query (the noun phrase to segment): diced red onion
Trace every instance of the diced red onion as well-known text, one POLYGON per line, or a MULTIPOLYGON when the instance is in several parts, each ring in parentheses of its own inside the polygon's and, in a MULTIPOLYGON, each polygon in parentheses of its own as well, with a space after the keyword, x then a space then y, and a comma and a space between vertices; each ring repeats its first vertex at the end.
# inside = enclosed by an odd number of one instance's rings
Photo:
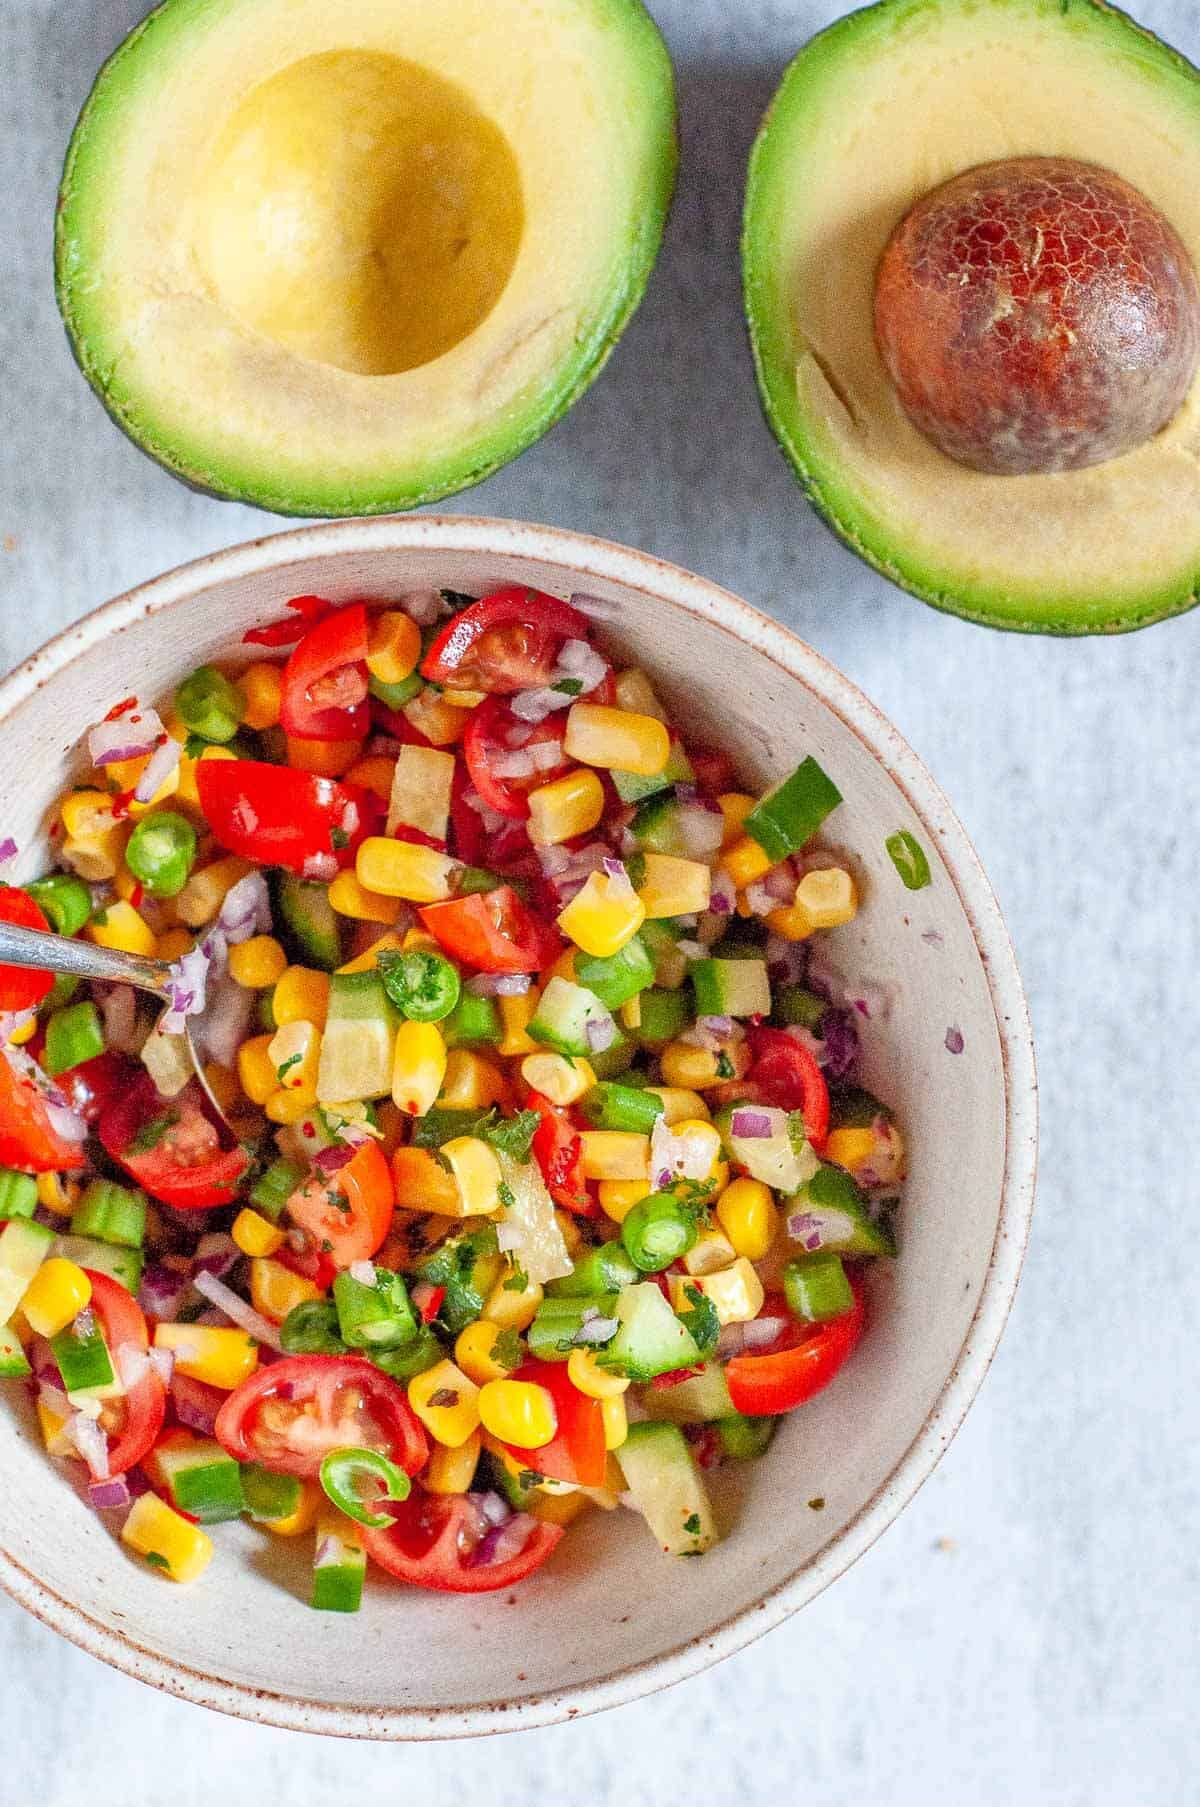
POLYGON ((512 1510, 504 1499, 497 1492, 491 1490, 472 1496, 474 1503, 487 1521, 489 1525, 494 1527, 504 1524, 512 1515, 512 1510))
POLYGON ((170 1387, 175 1414, 182 1425, 202 1435, 212 1435, 217 1415, 227 1395, 221 1390, 176 1372, 172 1376, 170 1387))
POLYGON ((344 1136, 340 1145, 332 1145, 318 1150, 313 1156, 313 1165, 322 1172, 328 1174, 338 1171, 354 1158, 355 1148, 344 1136))
POLYGON ((17 843, 10 835, 0 839, 0 869, 8 865, 17 857, 18 851, 17 843))
POLYGON ((757 918, 764 918, 780 907, 779 901, 766 887, 761 881, 746 886, 743 896, 750 913, 757 918))
POLYGON ((331 1535, 325 1535, 319 1539, 314 1552, 314 1568, 319 1569, 339 1563, 342 1555, 342 1547, 339 1539, 331 1535))
POLYGON ((791 904, 794 900, 797 881, 794 868, 789 860, 767 871, 761 882, 764 890, 781 904, 791 904))
POLYGON ((63 1420, 70 1420, 74 1409, 62 1387, 43 1382, 38 1389, 38 1397, 47 1409, 63 1420))
POLYGON ((114 1350, 113 1357, 117 1374, 126 1392, 132 1391, 150 1371, 149 1354, 134 1344, 122 1344, 114 1350))
POLYGON ((605 681, 609 670, 608 662, 586 640, 568 639, 559 650, 554 677, 555 682, 561 677, 578 680, 582 687, 578 695, 589 694, 605 681))
POLYGON ((173 1350, 161 1348, 152 1348, 148 1351, 147 1358, 150 1366, 165 1386, 169 1386, 174 1373, 175 1356, 173 1350))
POLYGON ((349 1271, 352 1278, 360 1284, 367 1287, 374 1287, 376 1283, 376 1269, 374 1263, 369 1260, 354 1261, 350 1266, 349 1271))
POLYGON ((610 1047, 616 1038, 617 1030, 615 1020, 610 1013, 605 1012, 604 1016, 589 1019, 585 1025, 585 1036, 591 1053, 602 1053, 610 1047))
POLYGON ((105 720, 92 727, 87 736, 87 750, 94 767, 101 768, 109 764, 138 758, 150 752, 165 732, 162 721, 155 710, 148 708, 123 713, 114 720, 105 720))
POLYGON ((571 864, 571 853, 562 845, 551 845, 537 848, 537 857, 544 876, 552 879, 565 872, 571 864))
POLYGON ((400 606, 418 626, 430 626, 444 617, 448 612, 447 606, 439 591, 430 589, 410 593, 400 598, 400 606))
POLYGON ((716 1355, 719 1361, 727 1361, 743 1353, 745 1346, 745 1325, 740 1322, 722 1326, 716 1347, 716 1355))
POLYGON ((570 596, 570 606, 593 619, 607 621, 619 619, 623 610, 623 604, 586 593, 575 593, 570 596))
POLYGON ((183 751, 181 744, 172 737, 165 734, 152 752, 135 786, 134 797, 137 802, 144 804, 150 802, 179 766, 183 751))
POLYGON ((138 1295, 139 1304, 146 1315, 162 1320, 173 1320, 191 1286, 190 1275, 182 1275, 160 1263, 156 1263, 147 1267, 143 1273, 138 1295))
POLYGON ((951 1026, 946 1029, 945 1040, 945 1048, 953 1055, 959 1055, 963 1053, 965 1045, 965 1041, 961 1030, 955 1026, 951 1026))
POLYGON ((272 925, 269 891, 263 872, 255 870, 249 873, 232 886, 223 901, 216 923, 230 945, 237 945, 255 935, 269 933, 272 925))
POLYGON ((745 1107, 733 1111, 730 1122, 730 1132, 736 1139, 769 1139, 775 1131, 771 1117, 767 1112, 745 1107))
POLYGON ((128 1507, 132 1502, 129 1486, 123 1474, 109 1479, 90 1483, 87 1489, 88 1501, 96 1511, 119 1510, 128 1507))
POLYGON ((563 757, 562 743, 556 740, 538 741, 519 750, 494 754, 489 766, 496 777, 518 779, 533 776, 540 772, 547 771, 562 763, 563 757))
POLYGON ((511 697, 510 704, 513 713, 519 720, 531 724, 538 724, 546 720, 551 714, 569 707, 575 699, 572 695, 553 689, 547 685, 519 692, 511 697))
POLYGON ((654 1119, 650 1147, 650 1165, 657 1189, 661 1190, 675 1179, 703 1180, 708 1177, 712 1164, 711 1146, 707 1135, 696 1131, 677 1131, 671 1128, 661 1114, 654 1119))
POLYGON ((68 1420, 66 1434, 86 1464, 95 1482, 110 1479, 110 1467, 107 1435, 98 1422, 77 1411, 68 1420))
POLYGON ((746 1350, 763 1349, 775 1341, 788 1326, 788 1320, 778 1317, 760 1317, 742 1325, 746 1350))
POLYGON ((531 988, 533 978, 530 974, 500 973, 482 973, 467 980, 466 989, 476 997, 517 996, 525 995, 531 988))
POLYGON ((852 1071, 858 1059, 860 1044, 857 1028, 851 1015, 843 1009, 832 1007, 824 1012, 820 1025, 820 1050, 818 1057, 828 1076, 837 1081, 844 1080, 852 1071))
POLYGON ((537 1528, 539 1522, 525 1513, 513 1513, 502 1525, 493 1527, 476 1547, 470 1559, 472 1567, 503 1563, 517 1556, 525 1549, 530 1537, 537 1528))
POLYGON ((254 995, 224 975, 220 980, 201 1024, 201 1032, 205 1050, 211 1060, 224 1067, 233 1068, 236 1064, 238 1050, 245 1039, 255 1005, 254 995))
POLYGON ((823 959, 818 951, 813 951, 808 958, 806 983, 813 992, 836 1004, 849 1004, 850 1000, 847 994, 845 974, 836 965, 823 959))
POLYGON ((714 875, 710 889, 709 908, 710 912, 722 916, 732 915, 736 907, 736 890, 729 874, 722 869, 714 875))
POLYGON ((212 961, 201 944, 190 949, 171 965, 167 986, 169 1003, 169 1009, 160 1020, 159 1028, 163 1034, 183 1034, 186 1030, 186 1017, 201 1014, 205 1009, 208 977, 212 961))
POLYGON ((574 1344, 579 1346, 600 1345, 608 1342, 616 1335, 620 1327, 620 1320, 614 1317, 604 1317, 598 1314, 582 1322, 572 1340, 574 1344))
POLYGON ((339 1123, 333 1131, 338 1141, 345 1146, 351 1157, 365 1142, 378 1140, 379 1136, 373 1133, 365 1123, 350 1120, 339 1123))
POLYGON ((207 1273, 197 1273, 194 1283, 197 1289, 231 1320, 256 1340, 277 1351, 281 1350, 278 1328, 258 1312, 222 1281, 207 1273))
POLYGON ((703 807, 689 805, 680 809, 676 819, 676 826, 685 854, 693 860, 704 860, 720 848, 724 831, 723 818, 718 814, 714 815, 703 807))
POLYGON ((48 1097, 45 1101, 46 1116, 52 1130, 61 1140, 78 1144, 86 1140, 88 1132, 84 1119, 66 1105, 48 1097))
POLYGON ((338 872, 338 863, 335 857, 330 853, 319 852, 306 858, 302 867, 302 875, 306 880, 329 883, 336 877, 338 872))
POLYGON ((780 983, 800 983, 804 978, 808 962, 807 944, 788 941, 769 932, 766 947, 766 958, 770 977, 780 983))
POLYGON ((240 1258, 241 1253, 231 1235, 225 1232, 208 1232, 201 1236, 196 1246, 195 1255, 195 1271, 213 1274, 219 1279, 228 1274, 240 1258))
POLYGON ((677 950, 688 960, 700 960, 705 958, 708 950, 697 940, 690 938, 679 939, 676 944, 677 950))
POLYGON ((801 1244, 808 1252, 815 1252, 824 1246, 824 1231, 827 1220, 808 1211, 799 1211, 787 1216, 787 1230, 790 1237, 801 1244))
POLYGON ((136 1053, 140 1036, 136 1020, 137 1000, 133 987, 126 984, 94 982, 93 993, 101 1014, 106 1046, 122 1053, 136 1053))

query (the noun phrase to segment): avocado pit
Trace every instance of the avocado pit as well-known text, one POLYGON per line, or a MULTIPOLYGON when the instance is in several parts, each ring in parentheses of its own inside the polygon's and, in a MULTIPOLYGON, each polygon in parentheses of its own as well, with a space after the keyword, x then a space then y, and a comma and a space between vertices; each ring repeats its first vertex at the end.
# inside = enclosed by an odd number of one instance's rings
POLYGON ((948 457, 979 472, 1007 475, 1077 470, 1113 459, 1146 443, 1176 416, 1200 365, 1200 292, 1192 259, 1174 227, 1133 185, 1098 165, 1061 157, 1020 157, 979 166, 955 177, 919 200, 894 229, 878 266, 874 306, 876 341, 898 398, 912 423, 948 457))

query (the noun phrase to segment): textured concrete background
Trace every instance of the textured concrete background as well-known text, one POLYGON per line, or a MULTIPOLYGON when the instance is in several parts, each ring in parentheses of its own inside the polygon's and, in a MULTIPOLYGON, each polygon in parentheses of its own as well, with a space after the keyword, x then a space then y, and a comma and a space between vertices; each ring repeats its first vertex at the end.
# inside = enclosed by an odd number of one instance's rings
MULTIPOLYGON (((916 1504, 858 1568, 795 1621, 735 1660, 669 1694, 594 1720, 478 1747, 352 1748, 219 1720, 106 1671, 0 1599, 0 1739, 11 1797, 55 1807, 169 1800, 177 1807, 380 1798, 384 1791, 500 1807, 570 1796, 603 1806, 677 1793, 716 1807, 792 1794, 825 1804, 956 1802, 1073 1807, 1196 1800, 1197 1365, 1194 1333, 1197 965, 1196 686, 1200 613, 1128 639, 1072 644, 997 636, 937 615, 874 577, 828 535, 802 503, 758 414, 741 326, 736 244, 745 157, 758 119, 787 56, 838 8, 816 0, 650 0, 678 59, 685 153, 679 198, 651 294, 601 383, 548 439, 457 507, 569 525, 632 543, 707 573, 788 622, 854 677, 897 721, 956 802, 997 887, 1021 956, 1039 1036, 1045 1119, 1039 1214, 1025 1280, 1005 1344, 968 1426, 916 1504)), ((143 459, 109 424, 72 365, 55 314, 49 271, 52 204, 62 147, 97 65, 145 9, 135 0, 2 0, 0 315, 0 663, 6 668, 78 613, 173 564, 273 527, 263 515, 192 496, 143 459)), ((1193 0, 1142 0, 1147 23, 1200 56, 1200 15, 1193 0)))

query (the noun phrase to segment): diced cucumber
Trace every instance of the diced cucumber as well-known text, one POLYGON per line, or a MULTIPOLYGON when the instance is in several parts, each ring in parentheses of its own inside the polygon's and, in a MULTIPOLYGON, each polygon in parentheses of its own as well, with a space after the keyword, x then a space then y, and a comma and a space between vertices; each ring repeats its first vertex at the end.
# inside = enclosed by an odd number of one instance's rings
POLYGON ((0 1232, 0 1323, 7 1323, 17 1308, 26 1289, 48 1254, 54 1238, 53 1232, 31 1220, 17 1218, 9 1221, 0 1232))
POLYGON ((323 1515, 318 1521, 311 1604, 317 1611, 356 1612, 361 1604, 366 1565, 365 1552, 352 1521, 340 1516, 323 1515))
POLYGON ((281 871, 277 874, 276 897, 279 916, 304 964, 333 972, 342 962, 340 922, 329 901, 328 890, 324 884, 304 880, 289 872, 281 871))
POLYGON ((98 1323, 91 1311, 85 1311, 69 1326, 50 1339, 50 1346, 61 1375, 64 1390, 73 1403, 81 1399, 106 1399, 120 1396, 124 1389, 115 1371, 111 1357, 98 1323))
POLYGON ((636 804, 667 789, 677 783, 692 783, 695 779, 695 772, 680 742, 672 739, 668 761, 662 772, 653 776, 616 771, 612 773, 613 783, 622 801, 628 804, 636 804))
POLYGON ((56 1236, 51 1253, 71 1261, 77 1265, 108 1275, 135 1295, 140 1285, 144 1261, 141 1249, 129 1249, 106 1243, 87 1237, 71 1234, 56 1236))
POLYGON ((386 1350, 370 1349, 365 1352, 373 1364, 394 1379, 405 1382, 426 1371, 445 1358, 447 1352, 431 1329, 422 1324, 414 1341, 399 1348, 386 1350))
POLYGON ((447 1047, 497 1045, 503 1038, 504 1032, 497 1005, 492 998, 476 996, 464 989, 454 1010, 439 1025, 447 1047))
POLYGON ((766 1017, 771 1011, 771 988, 765 960, 755 959, 709 959, 695 962, 691 969, 698 1016, 766 1017))
POLYGON ((268 1524, 291 1517, 299 1508, 304 1484, 295 1476, 280 1474, 256 1464, 243 1465, 240 1477, 246 1512, 254 1521, 268 1524))
POLYGON ((825 819, 842 801, 841 793, 814 758, 808 756, 788 778, 767 792, 744 820, 744 832, 758 843, 773 863, 777 864, 800 850, 812 837, 825 819))
POLYGON ((589 1090, 580 1103, 581 1112, 588 1122, 597 1129, 650 1134, 656 1120, 663 1112, 663 1101, 656 1095, 642 1088, 610 1082, 601 1082, 589 1090))
POLYGON ((368 678, 368 693, 393 710, 401 709, 425 688, 424 681, 416 670, 404 678, 392 683, 376 678, 372 673, 368 678))
POLYGON ((678 857, 694 858, 686 835, 681 828, 680 820, 683 807, 672 793, 664 792, 653 796, 640 805, 630 826, 630 831, 640 847, 678 857))
POLYGON ((720 1539, 707 1490, 681 1430, 675 1424, 641 1422, 632 1425, 617 1457, 629 1493, 666 1555, 682 1556, 701 1554, 720 1539))
POLYGON ((734 1411, 723 1368, 718 1363, 708 1363, 698 1375, 688 1377, 674 1386, 648 1390, 641 1402, 648 1415, 653 1419, 679 1424, 704 1424, 730 1417, 734 1411))
POLYGON ((750 1104, 742 1106, 736 1104, 721 1111, 714 1120, 730 1158, 745 1168, 750 1176, 788 1196, 797 1192, 819 1169, 821 1163, 806 1139, 802 1112, 788 1113, 776 1108, 750 1104), (770 1119, 771 1133, 764 1137, 735 1136, 732 1131, 732 1118, 741 1108, 770 1119))
POLYGON ((840 1256, 831 1252, 811 1254, 788 1261, 783 1272, 784 1291, 788 1307, 793 1316, 802 1322, 821 1323, 841 1318, 853 1308, 854 1296, 840 1256))
POLYGON ((638 1041, 644 1046, 657 1048, 676 1038, 688 1025, 691 1020, 690 1000, 683 990, 668 990, 655 988, 641 993, 641 1021, 635 1033, 638 1041))
POLYGON ((594 992, 557 975, 551 979, 542 993, 535 1016, 528 1025, 528 1034, 534 1040, 545 1044, 568 1057, 590 1058, 594 1051, 588 1036, 588 1025, 611 1027, 611 1014, 594 992))
POLYGON ((0 1168, 0 1221, 32 1218, 37 1207, 37 1187, 34 1175, 12 1169, 0 1168))
POLYGON ((839 1255, 893 1257, 896 1253, 895 1238, 888 1223, 872 1219, 862 1194, 849 1174, 833 1166, 819 1166, 789 1205, 789 1232, 807 1253, 829 1252, 839 1255), (799 1237, 790 1227, 791 1221, 799 1213, 805 1221, 799 1237))
POLYGON ((204 1524, 224 1522, 240 1516, 247 1504, 243 1489, 240 1465, 214 1439, 193 1440, 178 1444, 161 1444, 154 1453, 153 1464, 175 1507, 204 1524))
POLYGON ((673 927, 667 919, 651 919, 643 923, 639 933, 655 965, 655 985, 674 991, 682 986, 687 975, 688 965, 686 957, 679 951, 678 944, 682 931, 673 927))
POLYGON ((317 1085, 317 1098, 321 1103, 376 1098, 390 1093, 395 1041, 399 1019, 385 992, 381 976, 375 970, 355 973, 335 973, 331 978, 327 1020, 321 1043, 317 1085))
POLYGON ((800 1026, 816 1034, 830 1006, 826 1000, 798 985, 785 985, 777 990, 774 1001, 772 1016, 773 1022, 782 1026, 800 1026))
POLYGON ((31 1370, 19 1340, 11 1327, 6 1325, 0 1329, 0 1379, 22 1378, 30 1374, 31 1370))
POLYGON ((723 1454, 730 1459, 738 1461, 754 1460, 763 1455, 773 1439, 779 1422, 778 1418, 769 1416, 750 1417, 736 1414, 719 1421, 716 1427, 723 1454))
POLYGON ((602 1365, 635 1381, 651 1380, 657 1375, 700 1364, 701 1353, 694 1339, 653 1281, 625 1286, 618 1294, 615 1313, 621 1323, 617 1334, 600 1359, 602 1365))
POLYGON ((577 954, 575 962, 576 976, 580 984, 593 992, 610 1011, 614 1011, 653 985, 655 974, 654 962, 641 935, 636 934, 616 954, 602 957, 577 954))

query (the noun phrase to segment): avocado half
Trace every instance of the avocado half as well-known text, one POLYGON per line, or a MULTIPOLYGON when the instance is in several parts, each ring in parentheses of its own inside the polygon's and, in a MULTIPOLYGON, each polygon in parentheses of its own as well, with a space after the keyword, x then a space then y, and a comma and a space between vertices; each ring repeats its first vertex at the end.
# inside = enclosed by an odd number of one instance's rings
POLYGON ((1170 424, 1142 447, 1103 465, 1052 475, 992 476, 962 467, 940 452, 907 420, 876 349, 872 312, 876 268, 891 232, 919 197, 971 166, 1021 155, 1062 155, 1105 165, 1139 188, 1176 228, 1200 269, 1200 73, 1179 54, 1101 0, 882 0, 814 37, 788 68, 751 154, 742 256, 747 316, 765 414, 809 498, 848 544, 878 570, 936 607, 996 627, 1066 634, 1129 630, 1189 609, 1200 597, 1200 381, 1170 424))
POLYGON ((76 359, 119 427, 176 476, 214 494, 294 515, 364 514, 409 508, 478 482, 544 434, 594 379, 641 298, 659 247, 676 168, 674 78, 663 40, 639 0, 197 0, 167 0, 128 36, 101 71, 71 139, 59 198, 55 268, 59 303, 76 359))

